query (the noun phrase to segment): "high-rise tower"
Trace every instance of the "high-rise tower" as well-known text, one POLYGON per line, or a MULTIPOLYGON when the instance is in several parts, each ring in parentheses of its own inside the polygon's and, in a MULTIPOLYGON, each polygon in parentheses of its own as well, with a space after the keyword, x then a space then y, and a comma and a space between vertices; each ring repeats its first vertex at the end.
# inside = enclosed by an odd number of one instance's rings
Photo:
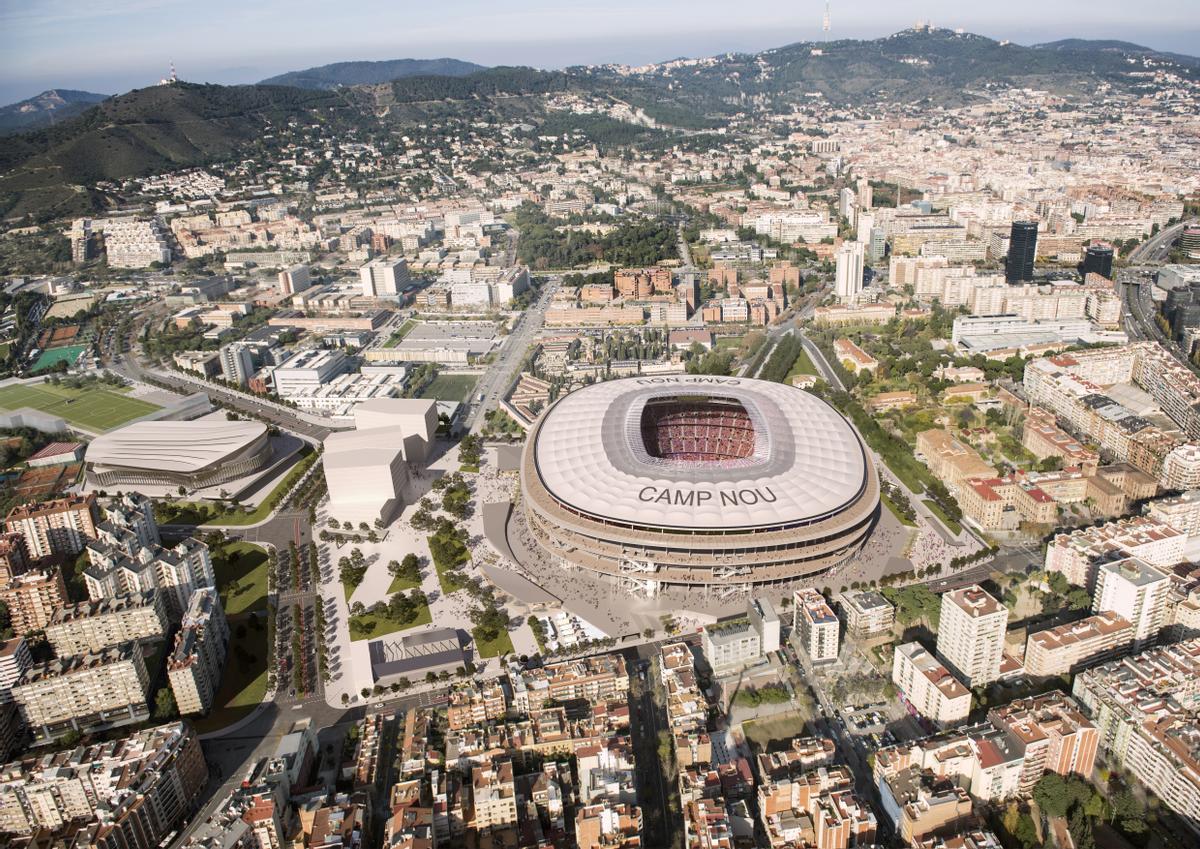
POLYGON ((1014 221, 1011 226, 1010 241, 1006 264, 1006 280, 1010 283, 1033 280, 1034 262, 1036 254, 1038 224, 1034 221, 1014 221))

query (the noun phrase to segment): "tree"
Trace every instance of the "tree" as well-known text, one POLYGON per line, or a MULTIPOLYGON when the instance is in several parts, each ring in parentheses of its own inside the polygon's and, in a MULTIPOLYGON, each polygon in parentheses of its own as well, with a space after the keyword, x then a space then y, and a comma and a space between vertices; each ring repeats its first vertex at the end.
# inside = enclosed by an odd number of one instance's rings
POLYGON ((510 618, 504 610, 496 606, 493 602, 482 607, 473 609, 470 614, 472 621, 476 626, 478 635, 483 637, 485 641, 492 641, 508 626, 510 618))
POLYGON ((0 639, 10 639, 14 636, 10 612, 6 603, 0 601, 0 639))
POLYGON ((174 695, 172 691, 169 687, 162 687, 156 692, 155 699, 155 705, 153 715, 155 720, 168 720, 178 716, 178 710, 174 695))
POLYGON ((1072 812, 1068 821, 1068 828, 1076 849, 1095 849, 1095 842, 1091 820, 1081 807, 1076 807, 1072 812))
POLYGON ((459 444, 459 459, 462 464, 469 466, 478 466, 481 460, 482 450, 482 441, 477 434, 468 434, 462 438, 459 444))
POLYGON ((1034 798, 1043 813, 1049 817, 1065 817, 1071 809, 1087 800, 1092 791, 1089 785, 1077 778, 1066 779, 1055 773, 1047 773, 1036 784, 1034 790, 1034 798))

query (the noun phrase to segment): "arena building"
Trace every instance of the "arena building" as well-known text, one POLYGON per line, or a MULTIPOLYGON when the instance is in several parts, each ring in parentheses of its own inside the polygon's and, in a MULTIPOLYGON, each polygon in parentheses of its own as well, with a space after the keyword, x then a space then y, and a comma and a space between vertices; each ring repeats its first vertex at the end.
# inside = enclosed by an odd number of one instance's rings
POLYGON ((531 429, 522 458, 523 513, 534 539, 562 566, 579 566, 603 574, 632 590, 652 595, 667 585, 721 586, 723 593, 764 584, 781 584, 830 569, 855 554, 866 541, 879 514, 879 487, 876 472, 857 433, 842 416, 817 396, 784 384, 733 377, 685 375, 629 378, 594 384, 559 399, 531 429))
POLYGON ((85 456, 88 482, 97 487, 161 486, 176 487, 181 485, 192 490, 222 484, 260 471, 271 463, 273 455, 267 426, 259 422, 206 419, 192 421, 140 421, 101 436, 90 443, 85 456))

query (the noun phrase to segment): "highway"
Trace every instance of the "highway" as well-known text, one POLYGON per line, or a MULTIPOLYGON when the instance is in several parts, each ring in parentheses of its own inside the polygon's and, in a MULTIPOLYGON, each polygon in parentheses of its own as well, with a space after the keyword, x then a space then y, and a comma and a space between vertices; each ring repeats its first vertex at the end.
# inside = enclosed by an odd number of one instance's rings
POLYGON ((504 341, 496 357, 475 386, 474 393, 466 402, 469 409, 463 419, 466 430, 477 433, 482 427, 486 413, 497 406, 500 399, 506 391, 529 346, 539 334, 544 324, 545 315, 554 294, 561 284, 561 277, 555 276, 550 278, 541 288, 535 301, 517 317, 513 330, 504 341))
POLYGON ((1152 297, 1153 284, 1152 273, 1156 267, 1167 259, 1174 240, 1184 228, 1195 223, 1194 218, 1166 228, 1136 247, 1129 257, 1130 265, 1117 270, 1115 275, 1125 311, 1124 328, 1131 339, 1157 341, 1180 362, 1195 372, 1196 368, 1172 339, 1164 333, 1156 320, 1159 310, 1152 297))

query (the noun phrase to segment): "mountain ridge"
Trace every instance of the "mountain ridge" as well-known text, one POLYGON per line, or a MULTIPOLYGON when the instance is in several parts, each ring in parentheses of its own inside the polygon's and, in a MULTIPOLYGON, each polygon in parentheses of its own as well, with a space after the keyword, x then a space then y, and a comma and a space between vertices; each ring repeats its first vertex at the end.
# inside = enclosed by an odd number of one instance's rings
POLYGON ((296 71, 287 72, 259 81, 259 85, 281 85, 312 89, 330 89, 345 86, 380 84, 407 77, 422 76, 438 76, 459 77, 484 70, 485 66, 453 58, 442 57, 433 59, 414 59, 408 58, 378 61, 356 60, 326 64, 296 71))
POLYGON ((416 75, 379 83, 326 89, 267 85, 220 86, 185 83, 148 87, 109 99, 53 126, 7 136, 0 148, 0 216, 79 214, 95 201, 85 188, 99 180, 116 180, 221 161, 263 138, 283 121, 307 117, 370 130, 486 113, 537 126, 547 118, 544 96, 567 92, 623 104, 655 122, 655 130, 700 131, 721 126, 734 114, 758 109, 777 113, 823 97, 830 104, 858 108, 879 103, 930 103, 947 108, 977 102, 995 88, 1037 88, 1066 97, 1092 97, 1101 84, 1116 92, 1143 96, 1159 83, 1147 81, 1146 69, 1167 69, 1184 78, 1200 80, 1200 67, 1120 42, 1067 42, 1055 46, 1029 47, 953 30, 915 29, 868 41, 846 39, 825 43, 800 42, 752 54, 734 53, 641 66, 593 65, 550 71, 518 67, 487 68, 458 76, 416 75))
POLYGON ((110 95, 71 89, 49 89, 34 96, 12 104, 0 106, 0 135, 37 129, 79 114, 97 103, 107 99, 110 95))

